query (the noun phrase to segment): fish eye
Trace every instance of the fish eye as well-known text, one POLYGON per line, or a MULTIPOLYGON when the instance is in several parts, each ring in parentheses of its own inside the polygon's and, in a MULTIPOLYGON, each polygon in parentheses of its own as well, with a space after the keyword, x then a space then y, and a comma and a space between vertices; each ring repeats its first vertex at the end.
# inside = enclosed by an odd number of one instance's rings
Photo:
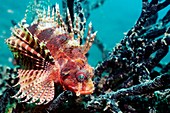
POLYGON ((85 73, 81 72, 77 72, 79 73, 76 73, 76 78, 79 82, 83 82, 86 78, 86 77, 85 73))

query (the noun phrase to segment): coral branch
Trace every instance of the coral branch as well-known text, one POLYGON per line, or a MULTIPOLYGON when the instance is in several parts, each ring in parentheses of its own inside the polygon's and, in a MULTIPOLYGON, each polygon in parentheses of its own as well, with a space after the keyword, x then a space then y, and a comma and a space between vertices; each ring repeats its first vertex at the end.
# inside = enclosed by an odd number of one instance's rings
MULTIPOLYGON (((87 108, 92 109, 104 109, 104 106, 107 106, 103 104, 105 103, 105 102, 113 100, 114 102, 114 98, 116 100, 120 100, 118 99, 123 98, 127 96, 137 95, 142 94, 149 93, 153 93, 153 92, 162 88, 164 88, 168 85, 170 84, 168 83, 170 79, 170 74, 164 74, 162 75, 161 75, 157 77, 152 81, 145 83, 140 84, 124 89, 117 90, 116 92, 112 91, 103 95, 100 95, 99 97, 92 100, 88 102, 87 107, 87 108), (97 105, 101 107, 97 107, 96 108, 96 104, 99 104, 97 105)), ((113 109, 112 109, 113 111, 115 110, 113 109)))
POLYGON ((51 111, 57 110, 61 105, 65 103, 68 99, 69 98, 73 97, 73 96, 72 92, 68 91, 65 91, 61 93, 49 106, 46 110, 51 111))

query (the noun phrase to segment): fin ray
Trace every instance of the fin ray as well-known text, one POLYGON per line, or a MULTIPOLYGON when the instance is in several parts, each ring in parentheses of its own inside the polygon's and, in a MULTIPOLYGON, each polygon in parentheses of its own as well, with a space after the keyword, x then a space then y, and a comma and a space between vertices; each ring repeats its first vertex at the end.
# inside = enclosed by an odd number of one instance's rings
POLYGON ((19 24, 20 28, 15 28, 11 31, 13 31, 13 36, 12 36, 6 40, 6 42, 13 53, 15 58, 19 61, 20 64, 23 69, 43 69, 47 66, 45 65, 50 63, 53 64, 54 62, 54 60, 49 50, 46 46, 45 42, 40 42, 38 38, 32 35, 27 28, 26 28, 22 25, 19 24), (38 64, 38 65, 35 64, 39 63, 38 64), (26 60, 23 60, 24 59, 26 60), (35 63, 36 62, 38 63, 35 63))
POLYGON ((20 78, 18 84, 20 84, 20 88, 17 94, 12 97, 19 99, 26 98, 20 102, 26 102, 31 103, 35 102, 37 104, 37 105, 42 104, 46 101, 47 102, 51 101, 54 97, 54 81, 50 80, 47 80, 47 79, 49 75, 47 71, 45 70, 25 70, 21 69, 17 72, 19 73, 18 77, 20 78), (36 102, 36 101, 40 100, 38 101, 40 102, 36 102))

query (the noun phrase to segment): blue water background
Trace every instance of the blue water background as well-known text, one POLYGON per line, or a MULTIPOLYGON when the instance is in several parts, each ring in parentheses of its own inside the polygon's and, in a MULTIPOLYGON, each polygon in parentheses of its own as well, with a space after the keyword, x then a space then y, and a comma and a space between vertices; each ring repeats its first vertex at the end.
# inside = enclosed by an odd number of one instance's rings
MULTIPOLYGON (((87 24, 91 21, 96 31, 98 31, 97 36, 102 42, 106 47, 108 49, 112 50, 112 49, 123 37, 125 32, 126 32, 133 26, 140 15, 142 4, 142 0, 106 0, 106 2, 99 8, 92 11, 91 12, 90 17, 87 21, 87 24)), ((11 20, 20 21, 24 16, 25 11, 29 1, 27 0, 1 0, 0 11, 0 64, 5 65, 12 66, 12 62, 9 62, 10 58, 12 58, 12 55, 4 41, 6 38, 10 37, 11 33, 10 27, 12 26, 11 21, 11 20)), ((89 59, 88 60, 91 65, 94 66, 100 61, 102 60, 102 55, 98 48, 94 45, 93 45, 90 51, 89 59)), ((169 54, 161 61, 165 62, 169 62, 170 55, 169 54)), ((165 14, 165 10, 167 11, 170 7, 169 7, 159 13, 159 15, 163 15, 165 14)), ((61 0, 51 0, 52 3, 59 2, 57 3, 61 4, 61 0)), ((97 0, 90 0, 91 4, 92 4, 97 0)))

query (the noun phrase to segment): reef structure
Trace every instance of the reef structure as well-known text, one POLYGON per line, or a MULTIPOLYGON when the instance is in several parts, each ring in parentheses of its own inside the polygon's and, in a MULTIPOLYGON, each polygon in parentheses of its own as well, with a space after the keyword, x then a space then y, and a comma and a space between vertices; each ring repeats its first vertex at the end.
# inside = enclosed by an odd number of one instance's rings
MULTIPOLYGON (((150 2, 147 0, 142 0, 142 11, 140 16, 136 23, 126 34, 119 44, 116 45, 110 53, 108 58, 98 65, 95 69, 95 75, 98 75, 95 79, 96 87, 96 91, 97 96, 88 103, 87 107, 93 111, 93 112, 102 110, 110 112, 140 112, 140 109, 146 110, 146 112, 157 111, 162 112, 161 110, 157 110, 159 107, 152 104, 148 104, 147 108, 138 108, 134 105, 135 101, 140 103, 141 101, 146 102, 146 98, 150 103, 154 103, 156 97, 157 93, 164 95, 164 97, 168 95, 167 91, 169 90, 169 84, 168 82, 170 78, 169 68, 169 63, 163 66, 160 62, 166 55, 169 51, 170 39, 170 29, 169 24, 170 18, 170 9, 167 13, 163 18, 158 21, 158 12, 166 7, 170 4, 170 1, 166 0, 161 2, 157 0, 153 0, 150 2), (155 68, 155 67, 161 68, 159 72, 155 68), (130 102, 134 102, 133 104, 125 103, 129 101, 130 102), (105 72, 108 74, 101 75, 105 72)), ((168 102, 166 106, 169 109, 168 102)), ((156 103, 160 102, 155 102, 156 103)))

